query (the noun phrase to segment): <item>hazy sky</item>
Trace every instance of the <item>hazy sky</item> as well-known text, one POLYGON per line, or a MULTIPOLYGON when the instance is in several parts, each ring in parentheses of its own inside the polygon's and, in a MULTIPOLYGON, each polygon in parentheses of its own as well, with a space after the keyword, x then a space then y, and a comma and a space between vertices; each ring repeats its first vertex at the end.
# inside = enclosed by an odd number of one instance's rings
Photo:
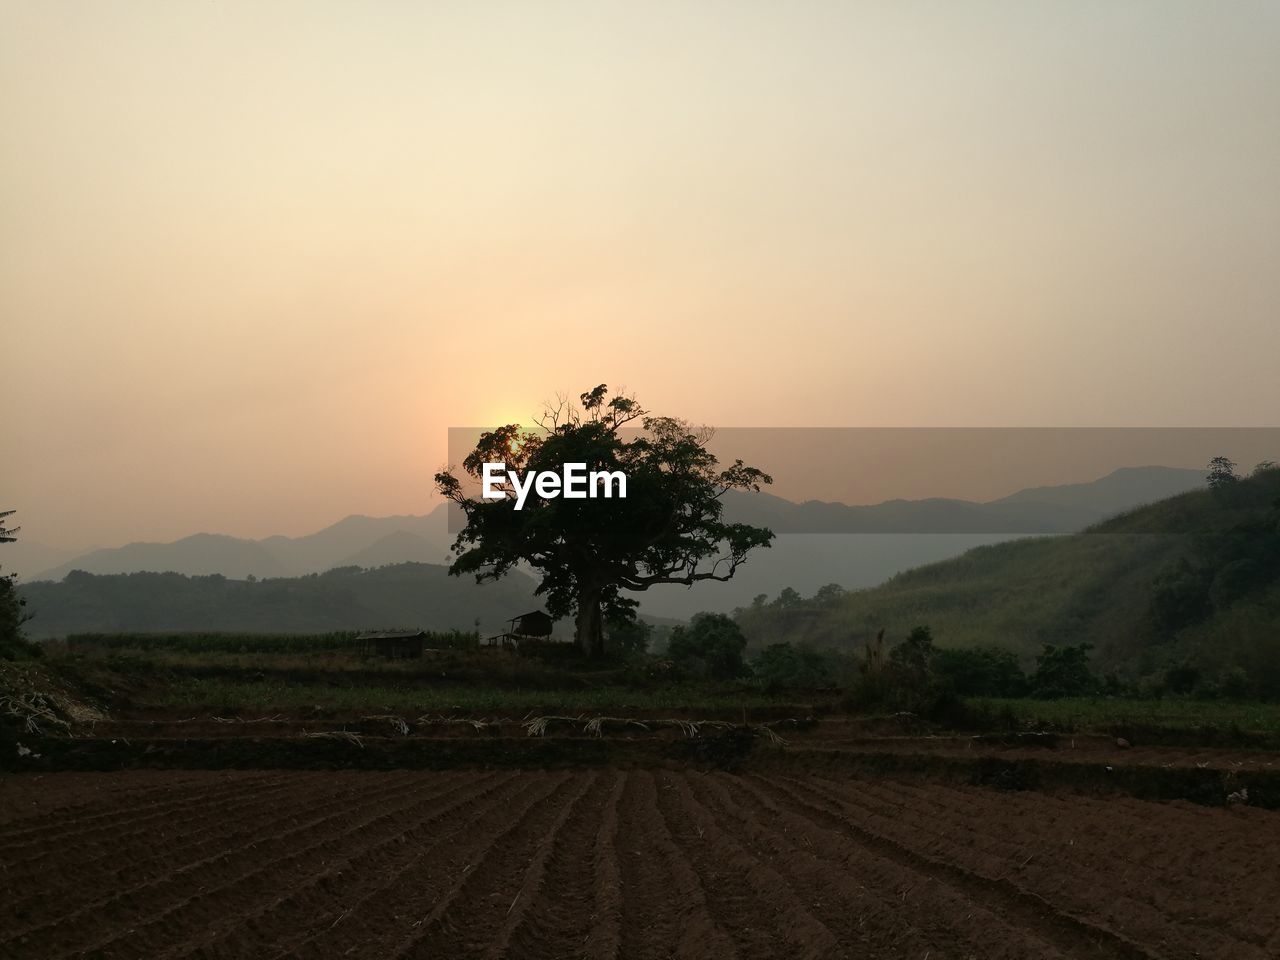
POLYGON ((1275 425, 1280 401, 1280 2, 724 2, 636 3, 4 2, 0 4, 0 320, 3 324, 1 508, 19 507, 25 537, 66 547, 175 537, 205 529, 247 536, 308 532, 349 513, 424 513, 434 502, 429 476, 446 458, 446 427, 520 419, 557 391, 576 393, 601 381, 633 388, 650 408, 720 425, 1275 425))

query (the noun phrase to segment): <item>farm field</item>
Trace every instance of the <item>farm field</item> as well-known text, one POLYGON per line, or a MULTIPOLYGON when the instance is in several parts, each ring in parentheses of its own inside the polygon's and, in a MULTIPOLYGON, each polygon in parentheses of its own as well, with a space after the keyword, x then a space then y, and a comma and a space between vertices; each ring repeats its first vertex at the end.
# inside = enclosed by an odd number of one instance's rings
POLYGON ((1280 882, 1274 870, 1280 815, 1269 811, 928 783, 775 773, 605 768, 556 771, 148 771, 36 774, 0 779, 0 955, 16 958, 526 957, 697 958, 847 957, 872 958, 1272 958, 1280 954, 1280 882))

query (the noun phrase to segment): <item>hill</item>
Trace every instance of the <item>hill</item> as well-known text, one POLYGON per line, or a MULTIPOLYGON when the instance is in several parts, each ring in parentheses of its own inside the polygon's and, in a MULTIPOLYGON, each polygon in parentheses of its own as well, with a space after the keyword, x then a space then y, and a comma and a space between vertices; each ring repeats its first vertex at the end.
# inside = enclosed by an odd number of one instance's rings
POLYGON ((1093 643, 1098 665, 1137 678, 1183 660, 1216 675, 1237 670, 1280 690, 1280 471, 1270 469, 1222 490, 1196 490, 1133 510, 1072 535, 1025 538, 973 549, 958 557, 900 573, 878 587, 810 600, 788 597, 743 609, 738 618, 755 644, 789 640, 825 647, 856 647, 881 627, 898 639, 916 625, 929 624, 939 646, 999 645, 1029 660, 1046 643, 1093 643))
POLYGON ((143 572, 172 572, 194 576, 220 574, 230 578, 299 576, 347 565, 373 566, 406 561, 444 563, 452 538, 447 531, 447 514, 442 506, 426 515, 382 517, 350 516, 313 534, 295 538, 276 535, 257 541, 204 533, 168 543, 134 543, 116 548, 101 549, 69 559, 30 577, 25 570, 23 580, 61 580, 74 569, 98 575, 143 572), (406 549, 407 540, 386 541, 397 533, 414 537, 412 550, 406 549))
POLYGON ((729 582, 706 582, 689 589, 652 590, 640 596, 643 613, 686 619, 699 611, 727 612, 749 604, 758 594, 774 595, 787 586, 807 595, 832 582, 853 590, 874 586, 901 572, 961 555, 972 548, 1034 534, 1075 532, 1123 511, 1204 486, 1204 471, 1149 466, 1119 469, 1093 482, 1024 490, 989 504, 943 499, 914 501, 898 500, 864 507, 822 502, 795 503, 772 495, 732 493, 726 496, 726 519, 768 527, 779 534, 770 549, 755 552, 729 582))
POLYGON ((342 567, 323 574, 249 581, 229 579, 219 575, 193 577, 176 573, 143 573, 99 575, 73 571, 62 582, 42 581, 20 587, 33 618, 25 627, 32 638, 44 638, 80 632, 129 632, 186 631, 279 633, 417 627, 429 630, 473 629, 478 618, 484 634, 499 632, 510 618, 537 606, 530 577, 515 572, 497 583, 478 585, 470 578, 449 577, 445 566, 420 563, 406 563, 368 571, 342 567))

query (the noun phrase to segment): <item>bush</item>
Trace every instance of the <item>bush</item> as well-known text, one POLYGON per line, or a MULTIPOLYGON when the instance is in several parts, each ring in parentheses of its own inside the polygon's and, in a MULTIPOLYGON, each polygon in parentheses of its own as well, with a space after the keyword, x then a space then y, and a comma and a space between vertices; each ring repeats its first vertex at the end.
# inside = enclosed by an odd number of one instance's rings
POLYGON ((995 647, 939 649, 935 651, 933 663, 935 671, 950 682, 957 694, 964 696, 983 696, 1013 698, 1026 696, 1028 682, 1015 654, 1008 650, 995 647))
POLYGON ((1201 679, 1201 671, 1193 665, 1185 663, 1171 665, 1164 673, 1163 684, 1167 691, 1176 695, 1187 695, 1194 691, 1201 679))
POLYGON ((711 679, 732 679, 743 676, 748 672, 744 657, 747 640, 734 620, 725 614, 701 613, 694 616, 688 626, 677 627, 672 631, 666 654, 687 674, 711 679))
POLYGON ((803 647, 797 648, 788 642, 772 644, 765 648, 752 663, 753 672, 767 690, 791 688, 810 689, 831 683, 831 674, 826 659, 817 651, 803 647))
POLYGON ((1099 684, 1089 667, 1088 656, 1093 644, 1083 643, 1060 647, 1047 643, 1041 654, 1037 656, 1037 669, 1031 680, 1032 691, 1035 696, 1050 699, 1090 695, 1097 692, 1099 684))
POLYGON ((618 620, 607 623, 607 647, 611 652, 625 657, 634 654, 647 652, 653 630, 652 624, 638 618, 628 621, 618 620))
POLYGON ((14 575, 0 575, 0 658, 8 660, 25 659, 39 656, 42 652, 40 647, 24 638, 21 627, 27 618, 23 611, 25 601, 18 593, 14 584, 14 575))

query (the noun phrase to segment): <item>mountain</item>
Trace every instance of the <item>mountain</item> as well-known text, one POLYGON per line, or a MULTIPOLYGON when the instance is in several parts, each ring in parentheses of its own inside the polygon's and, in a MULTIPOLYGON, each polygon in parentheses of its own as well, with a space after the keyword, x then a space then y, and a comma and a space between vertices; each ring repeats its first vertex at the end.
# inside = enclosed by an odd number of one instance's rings
POLYGON ((1029 488, 992 502, 990 506, 1033 503, 1073 508, 1094 514, 1097 521, 1144 504, 1154 503, 1204 486, 1205 471, 1155 466, 1118 469, 1106 476, 1091 482, 1029 488))
POLYGON ((393 545, 370 554, 370 558, 386 557, 368 566, 407 561, 444 563, 452 538, 447 531, 447 514, 443 505, 424 516, 397 516, 382 518, 352 515, 316 533, 296 538, 273 536, 257 541, 210 534, 199 534, 170 543, 133 543, 119 548, 101 549, 70 559, 23 580, 60 580, 73 570, 102 574, 145 572, 174 572, 198 577, 216 573, 238 580, 252 575, 260 579, 316 573, 357 562, 353 559, 393 534, 404 533, 415 537, 413 552, 397 554, 393 545))
POLYGON ((700 611, 726 612, 749 605, 760 594, 773 596, 786 586, 809 596, 831 582, 850 590, 874 586, 903 571, 963 554, 970 549, 1033 534, 1079 531, 1117 513, 1182 492, 1204 487, 1204 471, 1159 467, 1122 468, 1092 483, 1035 488, 987 504, 945 499, 914 501, 897 500, 867 507, 812 501, 799 504, 765 493, 731 493, 725 497, 727 520, 769 527, 778 534, 770 549, 753 552, 729 582, 705 582, 688 589, 654 589, 639 596, 643 613, 685 619, 700 611))
POLYGON ((889 639, 899 639, 916 625, 929 625, 939 646, 999 645, 1014 650, 1029 662, 1043 644, 1092 643, 1097 665, 1140 678, 1178 661, 1192 662, 1207 675, 1225 675, 1234 670, 1280 695, 1280 470, 1270 470, 1216 491, 1201 489, 1139 507, 1075 534, 1024 538, 973 549, 960 556, 898 574, 880 585, 827 600, 761 604, 741 612, 740 621, 754 644, 787 640, 827 647, 856 648, 882 627, 889 639))
POLYGON ((1121 468, 1093 482, 1027 489, 993 501, 982 503, 955 499, 893 500, 873 505, 852 505, 811 500, 798 504, 766 494, 731 492, 725 499, 727 516, 734 521, 764 525, 780 534, 1035 534, 1072 532, 1139 505, 1154 502, 1204 485, 1204 471, 1162 467, 1121 468))
POLYGON ((220 574, 239 579, 252 575, 262 578, 285 575, 286 570, 280 562, 261 542, 220 535, 201 533, 170 543, 132 543, 122 547, 95 550, 25 580, 60 580, 74 569, 96 574, 126 573, 142 571, 174 572, 197 576, 220 574))
MULTIPOLYGON (((416 556, 406 556, 401 559, 437 563, 444 562, 453 539, 447 532, 447 509, 442 504, 425 516, 397 516, 377 518, 360 515, 352 515, 316 533, 296 538, 273 536, 261 541, 264 548, 276 559, 287 574, 292 576, 323 571, 355 562, 352 558, 393 534, 406 533, 418 539, 423 552, 416 556)), ((379 562, 399 562, 394 559, 379 562)))
POLYGON ((82 632, 226 632, 303 633, 386 628, 421 628, 429 630, 474 629, 477 619, 484 634, 498 633, 510 618, 541 605, 533 596, 533 580, 515 571, 499 582, 477 585, 473 578, 451 577, 443 565, 407 563, 365 571, 342 568, 318 575, 251 581, 229 579, 222 576, 189 576, 173 573, 92 574, 74 571, 61 582, 41 581, 19 587, 33 617, 25 631, 37 639, 82 632))
MULTIPOLYGON (((847 588, 871 587, 904 570, 959 555, 969 549, 1029 534, 1079 530, 1108 516, 1178 491, 1203 486, 1203 472, 1162 467, 1124 468, 1094 482, 1026 490, 987 504, 948 499, 898 500, 865 507, 815 501, 799 504, 765 493, 730 493, 726 498, 727 519, 770 527, 779 534, 771 549, 755 552, 729 583, 705 582, 690 588, 660 587, 639 595, 643 615, 684 620, 702 610, 725 612, 750 604, 759 593, 774 595, 787 585, 806 595, 833 581, 847 588)), ((112 550, 98 550, 22 580, 60 580, 75 568, 98 574, 169 571, 190 575, 220 573, 230 578, 298 576, 344 566, 372 567, 403 562, 445 563, 452 537, 447 533, 447 511, 443 504, 425 516, 366 517, 352 515, 314 534, 296 538, 276 536, 257 541, 200 535, 170 544, 135 544, 112 550)))
POLYGON ((438 543, 418 534, 401 529, 387 534, 367 547, 345 558, 338 567, 355 566, 365 568, 375 568, 387 565, 409 562, 438 562, 445 552, 438 543))
POLYGON ((75 557, 84 555, 87 551, 53 547, 29 539, 19 534, 18 539, 13 542, 0 546, 0 571, 4 574, 17 573, 22 580, 34 579, 31 574, 50 569, 75 557))

